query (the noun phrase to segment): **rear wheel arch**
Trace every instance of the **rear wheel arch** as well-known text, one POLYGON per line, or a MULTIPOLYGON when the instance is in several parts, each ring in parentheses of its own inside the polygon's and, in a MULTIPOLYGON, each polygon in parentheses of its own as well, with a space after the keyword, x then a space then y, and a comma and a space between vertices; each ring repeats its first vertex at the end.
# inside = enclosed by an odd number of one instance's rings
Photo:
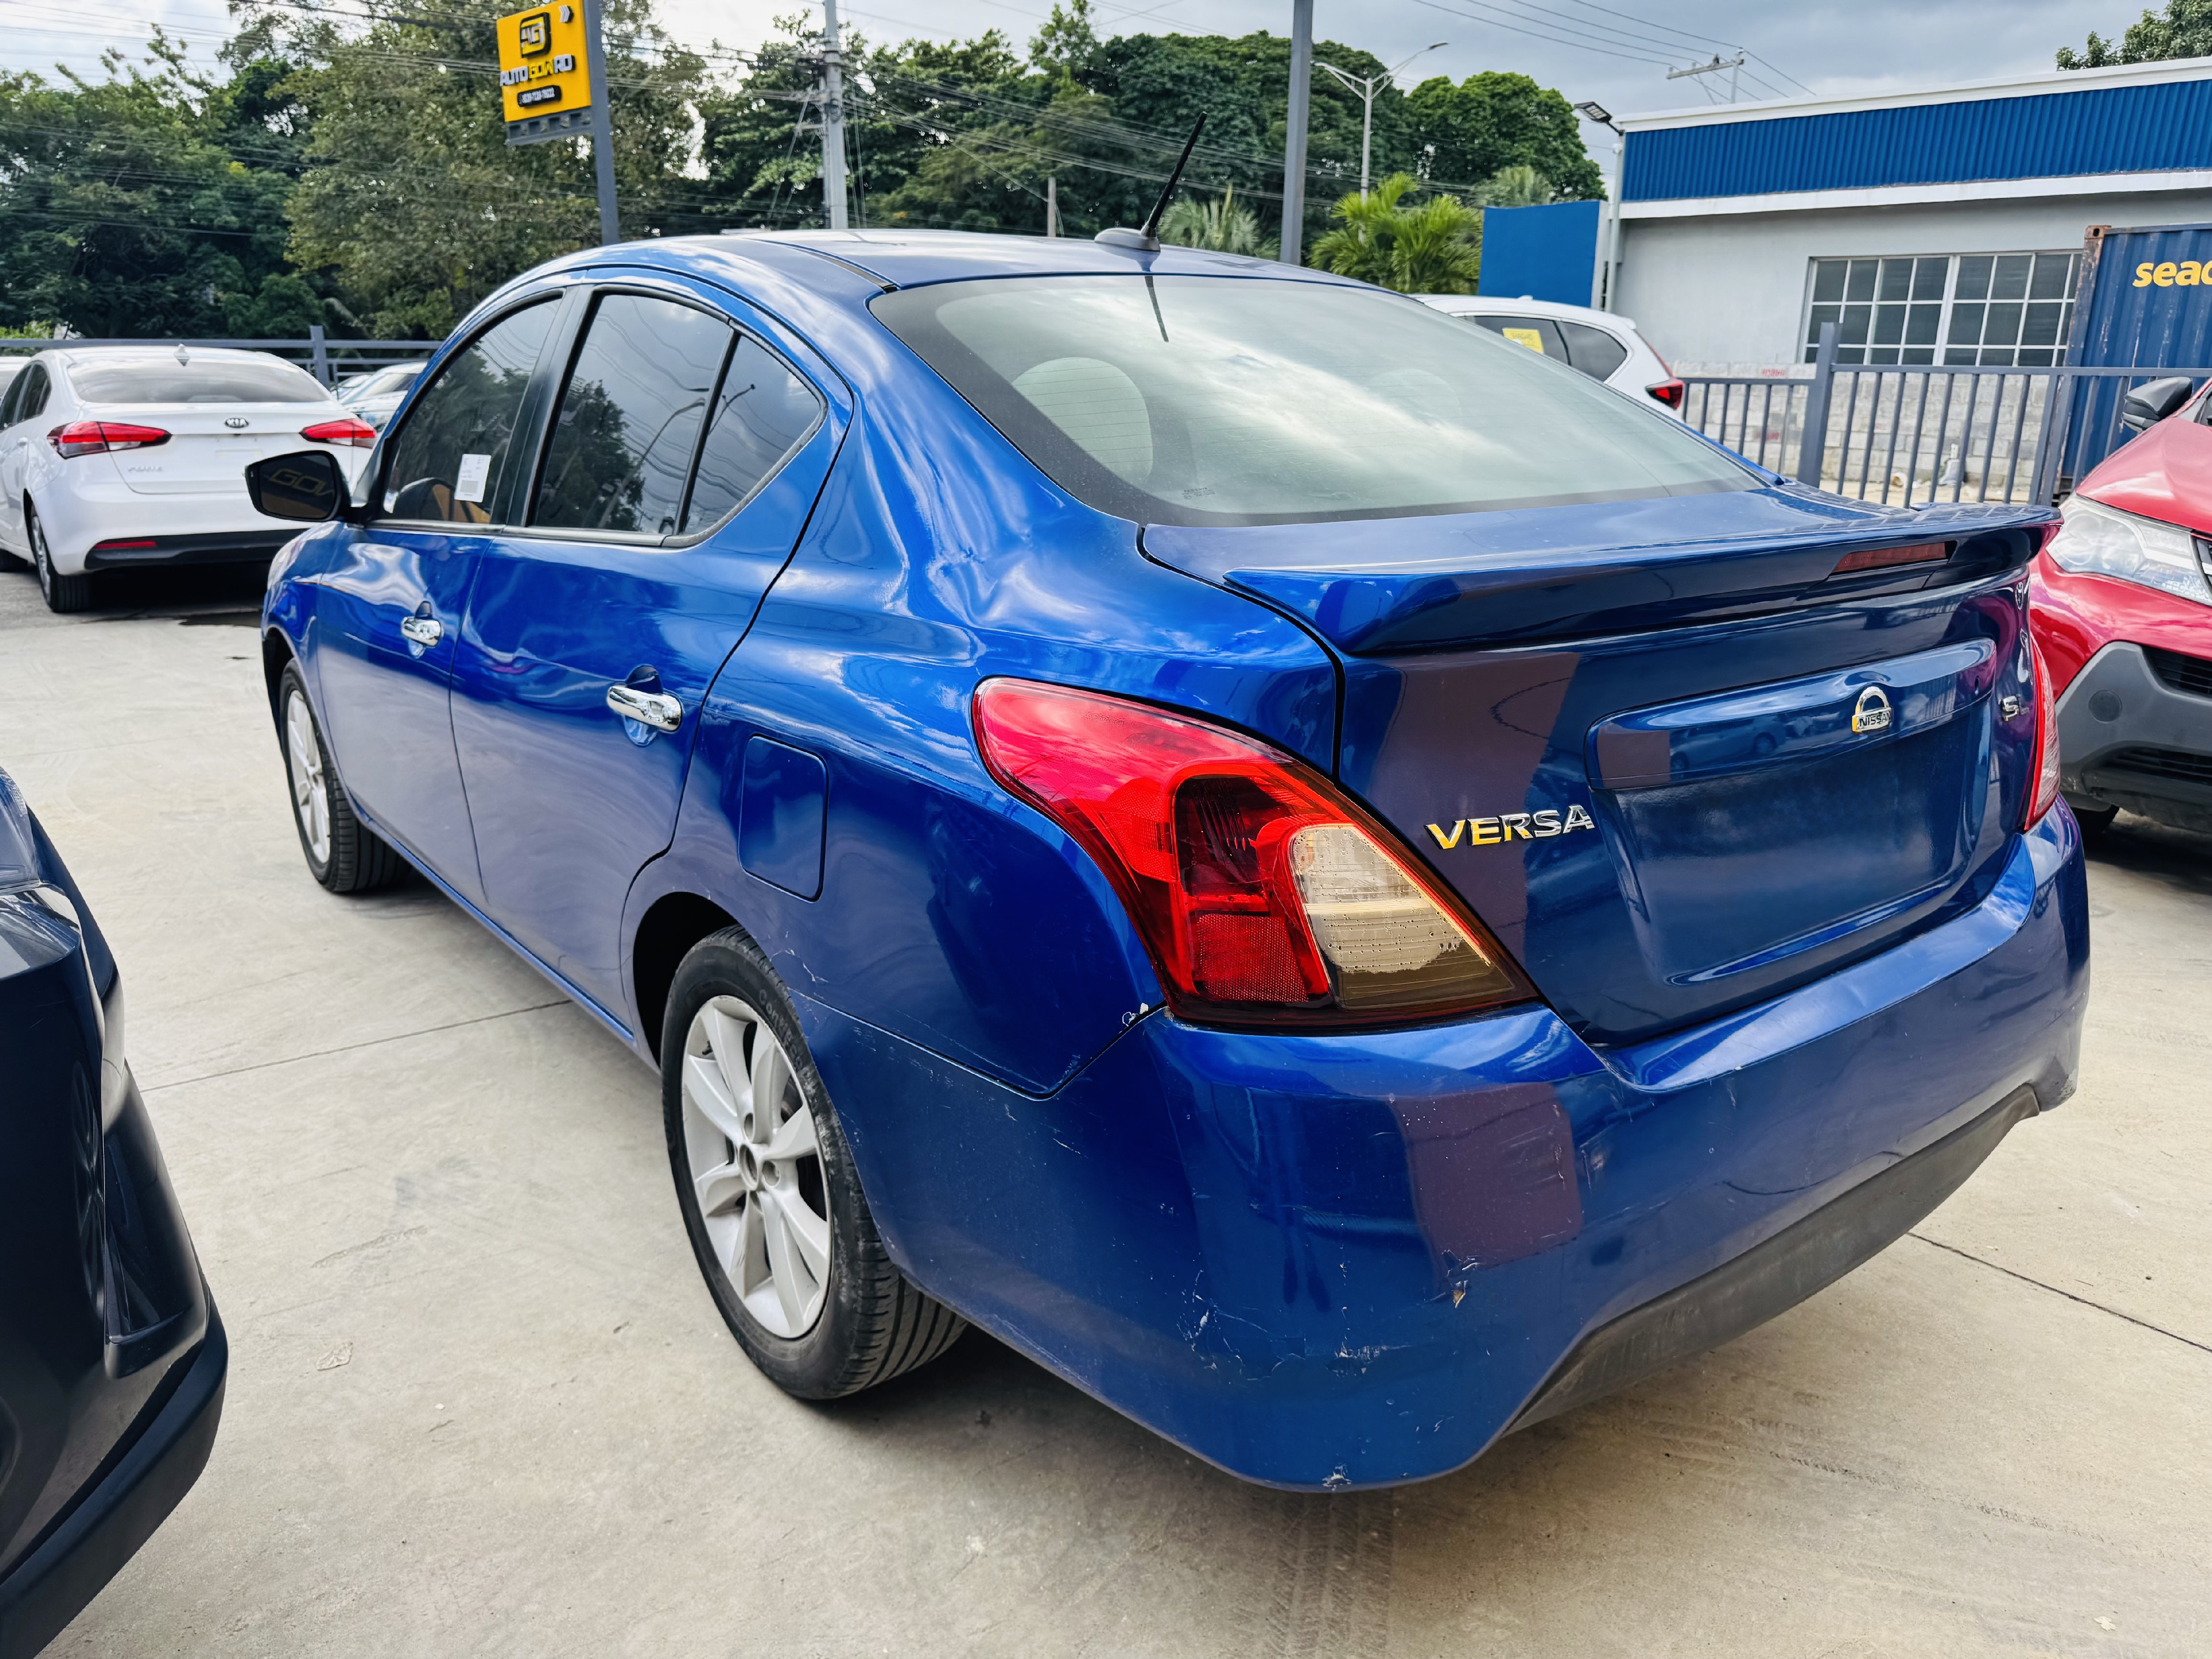
POLYGON ((716 902, 692 891, 677 890, 656 898, 638 921, 632 945, 631 981, 641 1032, 656 1060, 661 1053, 662 1030, 670 991, 678 969, 686 954, 701 940, 726 928, 743 926, 716 902))

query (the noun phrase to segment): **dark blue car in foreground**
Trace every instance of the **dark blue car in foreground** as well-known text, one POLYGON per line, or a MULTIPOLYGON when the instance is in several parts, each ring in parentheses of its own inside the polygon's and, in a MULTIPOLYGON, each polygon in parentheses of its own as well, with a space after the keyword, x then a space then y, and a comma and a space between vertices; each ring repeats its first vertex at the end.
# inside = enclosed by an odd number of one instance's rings
POLYGON ((29 1659, 71 1620, 173 1510, 206 1463, 221 1417, 228 1350, 124 1052, 124 1004, 117 964, 77 887, 11 779, 0 772, 0 1659, 29 1659))
POLYGON ((517 279, 457 331, 389 427, 356 498, 312 454, 257 465, 264 510, 320 521, 277 558, 264 609, 267 676, 309 867, 333 891, 361 890, 414 865, 659 1069, 678 1203, 709 1289, 747 1353, 796 1395, 847 1395, 933 1357, 973 1322, 1191 1450, 1254 1480, 1324 1489, 1438 1474, 1522 1425, 1742 1332, 1850 1270, 1941 1201, 2010 1128, 2071 1091, 2088 960, 2082 857, 2057 787, 2049 695, 2026 629, 2027 566, 2056 520, 2039 507, 1871 507, 1789 484, 1604 386, 1417 302, 1309 270, 1188 250, 951 234, 813 233, 656 241, 590 251, 517 279))

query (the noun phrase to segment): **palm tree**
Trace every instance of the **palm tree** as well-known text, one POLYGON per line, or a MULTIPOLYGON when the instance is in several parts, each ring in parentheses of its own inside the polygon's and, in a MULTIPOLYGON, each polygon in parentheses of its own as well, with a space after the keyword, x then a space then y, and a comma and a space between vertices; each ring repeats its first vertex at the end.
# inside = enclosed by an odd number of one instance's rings
POLYGON ((1176 200, 1164 216, 1158 234, 1162 241, 1241 255, 1256 255, 1261 251, 1259 223, 1251 210, 1234 204, 1234 187, 1231 184, 1217 201, 1206 202, 1187 197, 1176 200))
POLYGON ((1411 175, 1401 173, 1384 179, 1370 192, 1346 194, 1336 204, 1332 215, 1341 222, 1316 242, 1310 256, 1314 265, 1406 293, 1471 293, 1480 268, 1480 213, 1450 197, 1439 195, 1416 207, 1402 207, 1401 200, 1418 185, 1411 175))
POLYGON ((1483 206, 1516 207, 1549 204, 1555 200, 1555 191, 1549 179, 1531 165, 1517 164, 1500 168, 1475 192, 1479 204, 1483 206))

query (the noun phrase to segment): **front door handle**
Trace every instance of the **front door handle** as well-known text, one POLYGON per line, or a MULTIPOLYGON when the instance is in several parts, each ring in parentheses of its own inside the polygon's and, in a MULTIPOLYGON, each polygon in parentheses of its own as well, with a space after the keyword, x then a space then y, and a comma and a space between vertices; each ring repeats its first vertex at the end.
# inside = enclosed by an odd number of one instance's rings
POLYGON ((442 623, 434 617, 414 615, 402 618, 399 625, 401 633, 410 642, 425 647, 435 645, 442 637, 442 623))
POLYGON ((661 732, 672 733, 681 726, 684 708, 678 699, 665 693, 647 690, 624 683, 609 686, 605 698, 606 707, 622 716, 661 732))

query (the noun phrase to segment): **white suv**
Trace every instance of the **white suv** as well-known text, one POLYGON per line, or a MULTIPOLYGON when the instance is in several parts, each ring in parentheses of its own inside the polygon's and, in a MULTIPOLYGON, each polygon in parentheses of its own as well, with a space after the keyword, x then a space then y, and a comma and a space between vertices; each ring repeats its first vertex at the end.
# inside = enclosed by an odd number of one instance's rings
POLYGON ((1632 320, 1607 313, 1563 303, 1487 295, 1416 295, 1425 304, 1492 331, 1632 395, 1650 398, 1680 417, 1685 397, 1684 384, 1641 336, 1632 320))
POLYGON ((149 346, 58 348, 40 351, 9 384, 0 403, 0 550, 33 564, 49 607, 61 612, 89 606, 97 572, 146 565, 264 561, 296 532, 255 511, 243 483, 247 463, 311 445, 331 450, 350 478, 376 442, 375 429, 347 411, 306 371, 264 352, 149 346))

